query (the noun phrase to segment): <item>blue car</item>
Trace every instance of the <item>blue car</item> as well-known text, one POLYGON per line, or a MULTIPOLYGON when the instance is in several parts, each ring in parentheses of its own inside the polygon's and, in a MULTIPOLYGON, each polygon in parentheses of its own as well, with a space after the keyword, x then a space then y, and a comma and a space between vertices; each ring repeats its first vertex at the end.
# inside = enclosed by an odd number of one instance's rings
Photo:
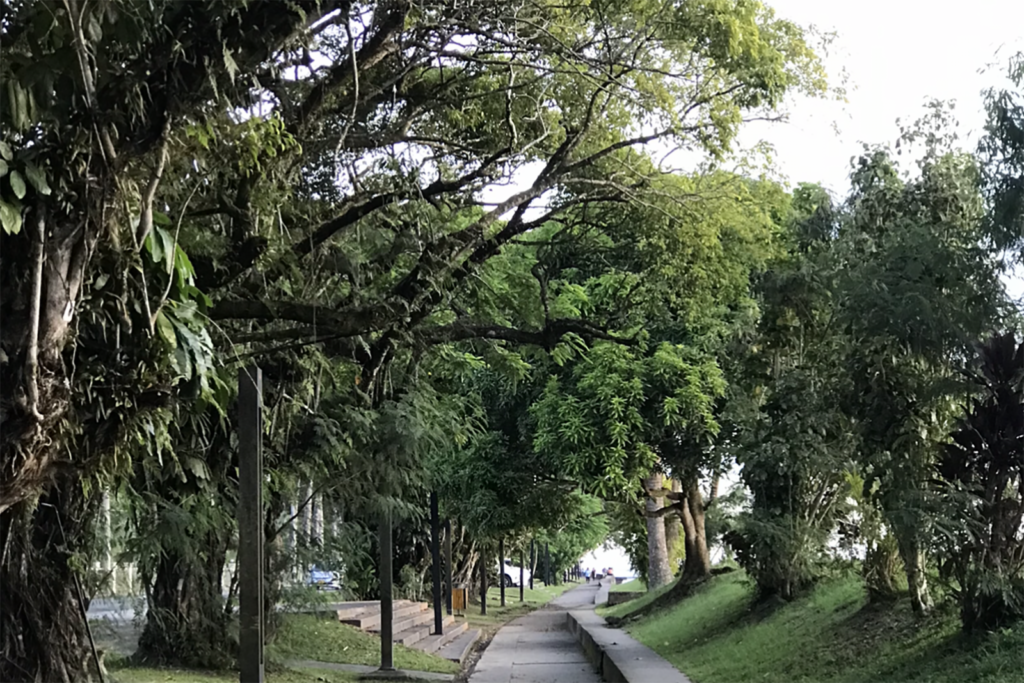
POLYGON ((314 566, 310 571, 307 585, 314 587, 318 590, 340 590, 341 586, 341 580, 338 572, 327 570, 321 570, 314 566))

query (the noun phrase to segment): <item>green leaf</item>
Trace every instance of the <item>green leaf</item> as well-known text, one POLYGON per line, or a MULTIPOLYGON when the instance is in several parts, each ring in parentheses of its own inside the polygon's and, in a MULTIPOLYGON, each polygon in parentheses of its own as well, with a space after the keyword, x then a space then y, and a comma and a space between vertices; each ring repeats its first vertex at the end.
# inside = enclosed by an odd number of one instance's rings
POLYGON ((14 156, 13 151, 9 144, 1 140, 0 141, 0 157, 7 161, 12 161, 14 156))
POLYGON ((19 234, 22 225, 21 209, 0 199, 0 223, 7 234, 19 234))
POLYGON ((6 161, 0 159, 0 178, 4 177, 8 171, 8 165, 6 161))
POLYGON ((158 237, 161 243, 161 251, 163 258, 165 272, 172 272, 175 254, 175 244, 173 236, 167 231, 158 227, 154 227, 153 232, 158 233, 158 237))
POLYGON ((165 226, 170 226, 172 223, 171 219, 165 214, 158 211, 154 211, 152 216, 154 225, 165 226))
POLYGON ((171 348, 177 348, 177 341, 175 333, 174 326, 162 311, 157 313, 156 320, 156 327, 159 334, 171 348))
POLYGON ((225 46, 223 49, 223 59, 225 67, 227 70, 232 83, 234 83, 235 78, 239 71, 238 65, 233 58, 229 49, 225 46))
POLYGON ((162 241, 155 236, 155 230, 151 230, 147 236, 144 243, 144 247, 151 257, 154 263, 159 263, 163 260, 162 241))
POLYGON ((15 195, 18 199, 22 199, 25 197, 27 188, 23 177, 19 171, 15 170, 10 173, 10 184, 15 195))
POLYGON ((48 185, 45 172, 35 164, 27 162, 25 170, 29 182, 40 195, 47 196, 51 195, 51 189, 48 185))
POLYGON ((178 285, 180 289, 184 289, 185 285, 192 285, 194 282, 194 269, 188 256, 178 245, 175 254, 175 267, 178 278, 178 285))

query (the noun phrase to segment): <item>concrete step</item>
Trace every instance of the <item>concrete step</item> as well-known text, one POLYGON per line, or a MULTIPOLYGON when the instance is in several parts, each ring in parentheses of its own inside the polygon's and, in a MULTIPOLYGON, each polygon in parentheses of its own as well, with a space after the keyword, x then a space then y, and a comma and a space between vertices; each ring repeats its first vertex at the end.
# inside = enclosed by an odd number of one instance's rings
POLYGON ((409 647, 418 647, 419 643, 430 636, 430 628, 426 625, 422 624, 418 624, 399 632, 396 632, 392 638, 395 643, 409 647))
MULTIPOLYGON (((417 626, 433 623, 433 614, 431 610, 426 609, 422 609, 417 611, 411 611, 401 615, 395 614, 392 625, 392 633, 398 633, 417 626)), ((375 634, 380 632, 380 625, 366 630, 375 634)))
MULTIPOLYGON (((334 609, 339 620, 343 622, 347 620, 369 615, 380 611, 380 601, 354 601, 353 602, 337 603, 334 609)), ((398 609, 411 603, 406 600, 395 600, 393 603, 393 609, 398 609)))
POLYGON ((460 664, 465 661, 473 646, 479 638, 481 633, 479 629, 465 630, 449 643, 440 648, 438 653, 441 657, 460 664))
POLYGON ((431 635, 416 644, 416 648, 423 650, 429 653, 437 653, 441 648, 450 643, 463 634, 468 628, 467 622, 463 621, 456 621, 450 616, 452 623, 445 622, 443 635, 431 635))
MULTIPOLYGON (((393 637, 394 642, 404 645, 424 649, 422 646, 423 642, 436 636, 431 635, 433 630, 434 623, 432 610, 429 610, 424 613, 429 616, 429 619, 418 618, 415 623, 400 631, 396 631, 393 637)), ((455 620, 451 615, 442 620, 442 625, 445 630, 452 628, 455 620)))
MULTIPOLYGON (((381 623, 381 614, 378 606, 376 610, 368 610, 351 618, 340 619, 341 623, 351 625, 361 629, 371 631, 375 630, 379 631, 381 623)), ((426 603, 415 603, 407 602, 401 606, 394 606, 392 611, 393 621, 396 624, 403 619, 423 612, 426 608, 426 603)))

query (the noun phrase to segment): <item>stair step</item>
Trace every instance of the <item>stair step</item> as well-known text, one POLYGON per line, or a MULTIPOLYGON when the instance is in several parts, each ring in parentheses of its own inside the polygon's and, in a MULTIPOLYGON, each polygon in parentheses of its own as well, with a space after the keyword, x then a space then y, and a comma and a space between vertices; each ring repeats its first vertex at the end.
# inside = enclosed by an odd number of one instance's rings
POLYGON ((438 653, 441 657, 460 664, 463 663, 474 645, 479 638, 481 633, 479 629, 473 629, 465 631, 449 643, 441 647, 438 653))
MULTIPOLYGON (((381 624, 381 614, 378 607, 376 611, 369 611, 354 617, 339 620, 343 623, 354 626, 363 630, 374 631, 379 631, 381 624)), ((394 607, 392 612, 393 618, 393 624, 396 624, 405 618, 421 613, 426 609, 426 603, 407 603, 399 607, 394 607)))
POLYGON ((400 619, 396 618, 393 623, 392 633, 398 633, 411 628, 423 626, 429 629, 433 627, 434 616, 432 610, 423 610, 423 611, 410 614, 400 619))
MULTIPOLYGON (((380 601, 363 601, 356 602, 340 603, 336 610, 337 618, 341 621, 358 618, 362 616, 366 616, 380 612, 380 601)), ((393 604, 393 609, 399 609, 409 604, 409 601, 403 600, 396 600, 393 604)))
POLYGON ((418 647, 419 643, 430 636, 430 628, 423 624, 418 624, 394 634, 393 639, 395 643, 409 647, 418 647))
POLYGON ((468 629, 468 623, 464 621, 460 621, 455 623, 445 624, 443 635, 431 635, 417 643, 415 647, 429 653, 436 653, 443 647, 456 639, 468 629))

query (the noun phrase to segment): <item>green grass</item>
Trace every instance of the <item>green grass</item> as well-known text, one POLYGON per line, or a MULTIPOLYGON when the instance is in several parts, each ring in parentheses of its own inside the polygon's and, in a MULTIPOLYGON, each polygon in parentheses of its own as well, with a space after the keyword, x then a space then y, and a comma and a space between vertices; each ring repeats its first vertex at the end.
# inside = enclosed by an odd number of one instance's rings
MULTIPOLYGON (((189 670, 110 666, 108 682, 112 683, 238 683, 238 672, 205 672, 189 670)), ((358 674, 354 673, 307 669, 271 669, 266 672, 266 683, 348 683, 358 680, 358 674)))
POLYGON ((646 592, 647 589, 646 584, 642 579, 634 579, 633 580, 620 584, 614 585, 611 589, 612 592, 646 592))
MULTIPOLYGON (((954 608, 946 607, 922 622, 913 617, 905 600, 891 605, 868 605, 863 585, 858 577, 839 578, 819 585, 810 595, 784 605, 754 605, 752 586, 741 571, 713 578, 705 588, 671 608, 654 613, 626 626, 636 638, 658 652, 697 683, 963 683, 1024 683, 1024 627, 972 639, 961 635, 954 608)), ((621 617, 635 611, 647 597, 601 612, 621 617)))
MULTIPOLYGON (((326 662, 377 666, 380 661, 380 640, 377 636, 340 623, 333 619, 301 614, 286 615, 280 631, 268 651, 269 656, 279 660, 312 660, 326 662)), ((395 644, 394 649, 394 661, 397 668, 418 671, 454 673, 461 668, 455 663, 429 653, 395 644)))
POLYGON ((671 584, 648 592, 638 598, 610 608, 605 605, 597 607, 597 612, 606 618, 611 617, 623 618, 628 616, 639 609, 646 606, 655 599, 660 596, 670 588, 671 584))
POLYGON ((484 616, 480 614, 480 605, 471 603, 464 614, 471 627, 480 628, 488 633, 492 633, 503 624, 538 608, 579 584, 567 582, 558 585, 544 586, 537 581, 533 590, 528 588, 524 589, 524 602, 519 603, 519 587, 506 588, 506 605, 503 609, 500 605, 500 588, 492 588, 488 589, 487 604, 488 614, 484 616))

